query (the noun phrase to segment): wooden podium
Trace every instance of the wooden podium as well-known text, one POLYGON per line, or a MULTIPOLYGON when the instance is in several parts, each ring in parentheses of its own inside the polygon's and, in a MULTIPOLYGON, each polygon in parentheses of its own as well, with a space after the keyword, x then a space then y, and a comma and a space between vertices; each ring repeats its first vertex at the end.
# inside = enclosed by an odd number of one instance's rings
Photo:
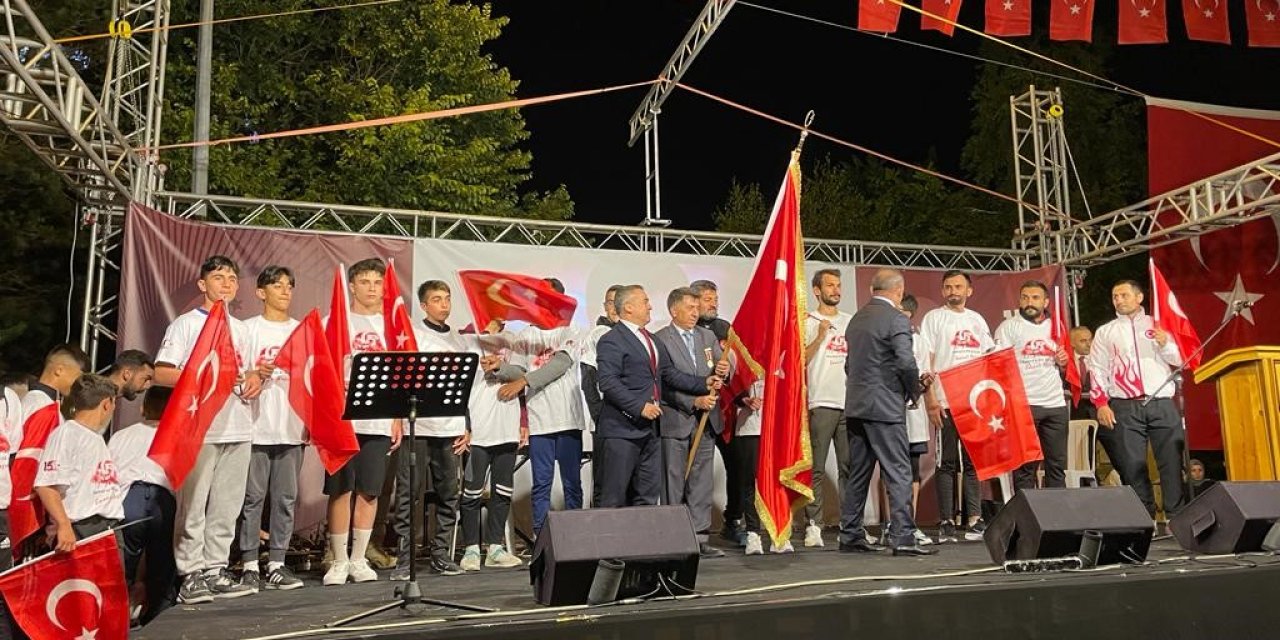
POLYGON ((1201 365, 1194 373, 1195 383, 1213 380, 1216 385, 1226 465, 1229 479, 1234 481, 1249 480, 1271 481, 1280 480, 1280 346, 1256 346, 1230 350, 1201 365))

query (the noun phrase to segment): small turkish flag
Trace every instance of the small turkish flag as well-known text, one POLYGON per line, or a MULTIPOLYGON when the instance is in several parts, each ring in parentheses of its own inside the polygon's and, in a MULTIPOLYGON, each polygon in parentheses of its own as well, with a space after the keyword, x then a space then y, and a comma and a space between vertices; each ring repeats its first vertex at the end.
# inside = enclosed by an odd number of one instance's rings
POLYGON ((346 296, 347 288, 343 265, 337 265, 331 291, 330 312, 324 330, 329 352, 340 377, 345 377, 348 365, 352 355, 352 347, 349 322, 349 303, 346 296))
POLYGON ((40 458, 49 435, 63 421, 57 403, 50 399, 49 403, 32 413, 24 423, 22 441, 11 465, 11 498, 9 510, 11 548, 16 559, 21 552, 21 544, 26 538, 39 530, 45 519, 44 511, 41 503, 33 498, 34 481, 38 471, 40 458))
POLYGON ((939 372, 939 377, 960 437, 973 462, 978 478, 985 480, 1016 469, 1029 462, 1044 459, 1016 358, 1011 348, 1006 348, 939 372))
POLYGON ((1245 8, 1248 31, 1248 44, 1252 47, 1280 47, 1280 0, 1245 0, 1245 8))
POLYGON ((859 0, 858 19, 858 30, 882 33, 894 33, 897 29, 901 11, 901 4, 889 0, 859 0))
POLYGON ((953 35, 957 18, 961 7, 961 0, 922 0, 921 9, 926 12, 945 18, 945 21, 925 15, 921 15, 921 30, 936 30, 948 36, 953 35))
POLYGON ((124 640, 128 637, 129 617, 129 603, 119 551, 113 531, 107 531, 78 542, 73 550, 67 553, 51 553, 0 575, 0 590, 14 619, 22 630, 32 639, 124 640))
POLYGON ((1054 286, 1054 294, 1051 331, 1051 338, 1058 347, 1066 351, 1068 355, 1065 370, 1065 377, 1071 391, 1073 407, 1078 405, 1081 397, 1083 384, 1073 347, 1070 341, 1070 334, 1066 324, 1067 308, 1058 286, 1054 286))
POLYGON ((326 471, 333 475, 358 452, 359 446, 351 422, 342 420, 344 397, 343 383, 329 351, 318 310, 313 310, 290 335, 276 356, 275 365, 288 374, 288 394, 290 405, 308 429, 310 438, 326 471))
POLYGON ((1188 373, 1193 373, 1200 363, 1202 355, 1202 342, 1192 324, 1182 309, 1163 275, 1154 263, 1154 259, 1149 258, 1153 317, 1155 323, 1169 334, 1169 339, 1176 341, 1181 359, 1188 360, 1187 367, 1188 373))
POLYGON ((468 300, 477 328, 482 331, 495 319, 505 321, 522 320, 544 329, 568 326, 576 310, 577 302, 573 297, 557 292, 544 280, 524 275, 482 270, 464 270, 457 273, 468 300))
POLYGON ((1226 0, 1182 0, 1182 6, 1185 26, 1188 38, 1193 40, 1215 42, 1227 44, 1231 42, 1228 13, 1228 8, 1226 0))
POLYGON ((401 295, 398 281, 395 274, 393 261, 388 261, 384 281, 383 306, 385 337, 389 351, 401 351, 418 352, 415 334, 410 317, 401 295))
POLYGON ((1118 8, 1118 43, 1123 45, 1167 43, 1166 0, 1120 0, 1118 8))
POLYGON ((985 31, 988 35, 1002 36, 1027 36, 1031 34, 1031 0, 986 0, 986 14, 985 31))
POLYGON ((188 360, 182 371, 159 423, 148 456, 163 468, 174 490, 178 490, 193 467, 207 431, 232 394, 238 376, 236 355, 224 304, 220 299, 209 312, 188 360))
POLYGON ((1050 39, 1057 41, 1069 41, 1073 40, 1091 42, 1094 7, 1094 0, 1052 0, 1050 15, 1050 39))

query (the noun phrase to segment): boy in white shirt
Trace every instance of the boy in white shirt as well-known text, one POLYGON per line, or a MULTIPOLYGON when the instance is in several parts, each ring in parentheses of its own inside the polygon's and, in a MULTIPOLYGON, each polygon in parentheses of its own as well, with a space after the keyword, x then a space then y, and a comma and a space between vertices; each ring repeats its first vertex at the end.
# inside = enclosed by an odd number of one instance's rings
MULTIPOLYGON (((261 381, 248 353, 248 333, 244 323, 228 314, 227 319, 237 357, 236 367, 240 374, 237 394, 229 397, 206 433, 194 467, 179 490, 175 558, 178 571, 183 577, 178 599, 185 604, 208 602, 215 598, 233 598, 251 594, 251 590, 239 584, 227 568, 230 549, 242 504, 251 448, 252 422, 248 404, 260 391, 261 381)), ((155 384, 172 387, 178 381, 213 305, 220 300, 229 306, 238 292, 239 266, 226 256, 212 256, 202 263, 197 285, 204 297, 201 306, 178 317, 168 327, 156 359, 155 384)))
POLYGON ((296 279, 287 267, 272 265, 264 268, 257 278, 257 295, 264 305, 263 314, 246 320, 254 365, 264 381, 262 390, 251 406, 253 418, 253 434, 239 545, 243 566, 241 583, 256 592, 260 589, 291 590, 305 586, 284 563, 293 530, 294 512, 298 491, 298 478, 302 465, 306 428, 289 404, 289 380, 286 372, 275 367, 275 358, 286 341, 300 323, 288 315, 296 279), (264 573, 259 570, 260 527, 265 500, 270 496, 269 515, 268 562, 264 573))

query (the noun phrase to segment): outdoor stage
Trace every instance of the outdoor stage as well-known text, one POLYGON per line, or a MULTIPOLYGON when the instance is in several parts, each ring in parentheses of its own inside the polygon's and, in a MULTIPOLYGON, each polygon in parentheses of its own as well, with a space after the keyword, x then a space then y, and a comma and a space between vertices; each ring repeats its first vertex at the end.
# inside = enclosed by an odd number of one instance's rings
POLYGON ((829 533, 825 549, 798 549, 794 555, 745 557, 735 550, 723 558, 702 561, 696 589, 705 596, 596 607, 544 608, 534 603, 527 570, 484 570, 455 577, 426 576, 420 581, 425 597, 501 609, 498 614, 474 614, 427 605, 412 614, 397 609, 364 620, 342 632, 323 629, 323 625, 377 606, 391 597, 394 584, 389 581, 322 588, 318 573, 306 575, 307 588, 288 592, 265 592, 241 599, 172 609, 132 638, 209 640, 232 638, 553 638, 771 639, 776 638, 1086 638, 1229 638, 1233 640, 1276 638, 1280 623, 1274 594, 1280 581, 1280 556, 1258 554, 1190 560, 1171 538, 1154 542, 1145 566, 1113 566, 1086 572, 1010 575, 993 566, 982 543, 946 544, 937 557, 915 558, 839 553, 829 533), (768 588, 798 582, 804 586, 768 588))

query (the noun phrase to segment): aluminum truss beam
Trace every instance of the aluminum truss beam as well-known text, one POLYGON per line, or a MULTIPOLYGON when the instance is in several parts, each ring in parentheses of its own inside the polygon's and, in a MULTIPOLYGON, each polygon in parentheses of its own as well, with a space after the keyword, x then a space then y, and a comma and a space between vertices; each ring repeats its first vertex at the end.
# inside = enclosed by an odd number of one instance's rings
MULTIPOLYGON (((762 238, 754 235, 688 231, 656 227, 630 227, 463 215, 424 211, 254 199, 225 196, 202 196, 185 193, 163 192, 157 196, 165 210, 172 215, 236 226, 253 226, 348 233, 369 233, 411 238, 430 238, 482 242, 490 242, 712 256, 755 257, 762 238)), ((1014 249, 917 245, 890 243, 807 239, 805 250, 807 260, 907 268, 954 269, 991 272, 1016 271, 1028 268, 1027 253, 1014 249)))
POLYGON ((1010 98, 1013 154, 1018 205, 1019 225, 1013 243, 1039 259, 1040 264, 1049 264, 1048 239, 1051 234, 1073 224, 1067 166, 1068 152, 1063 120, 1062 96, 1059 89, 1045 90, 1031 86, 1027 92, 1010 98))
MULTIPOLYGON (((101 102, 108 110, 111 119, 135 149, 156 149, 160 143, 164 83, 167 54, 170 0, 113 0, 114 25, 118 32, 131 31, 110 41, 107 74, 101 102)), ((156 168, 159 158, 152 152, 136 165, 132 181, 133 199, 151 205, 152 195, 161 188, 161 177, 156 168)))

